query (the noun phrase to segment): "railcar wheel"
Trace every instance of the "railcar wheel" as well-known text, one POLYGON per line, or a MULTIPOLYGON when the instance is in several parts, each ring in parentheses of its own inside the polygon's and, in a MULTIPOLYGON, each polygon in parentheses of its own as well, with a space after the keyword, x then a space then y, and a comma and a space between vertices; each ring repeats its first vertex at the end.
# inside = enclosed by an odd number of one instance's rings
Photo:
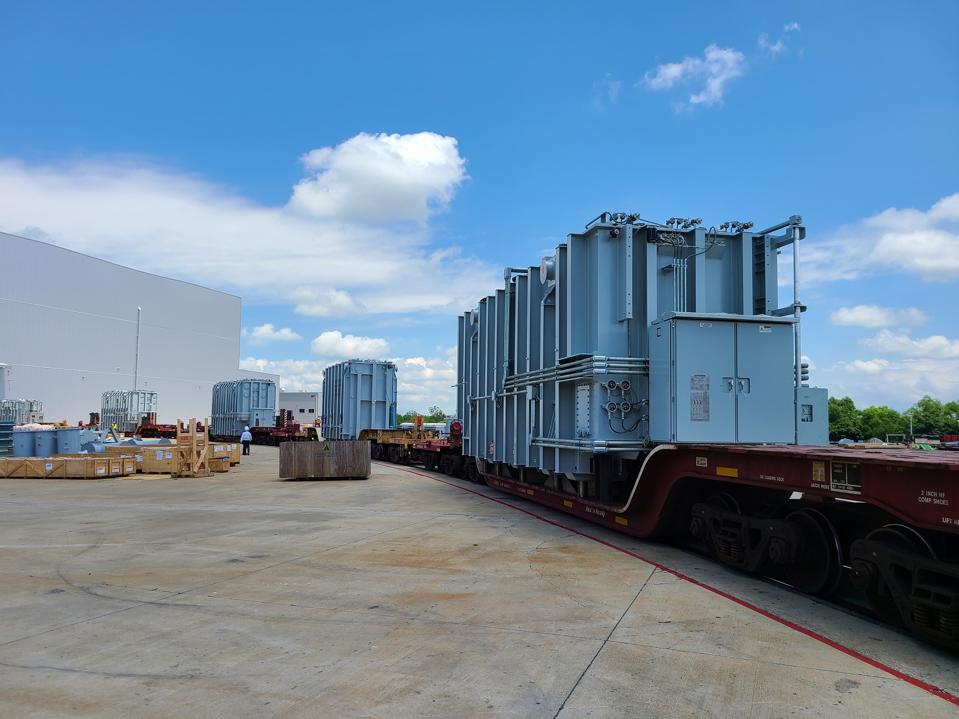
POLYGON ((829 519, 816 509, 806 508, 790 513, 784 520, 795 528, 799 541, 797 560, 784 568, 786 579, 794 587, 808 594, 825 596, 832 593, 838 586, 842 577, 842 549, 835 529, 829 519))
POLYGON ((706 504, 738 514, 742 514, 741 508, 734 496, 725 492, 712 495, 706 500, 706 504))
MULTIPOLYGON (((888 524, 869 533, 866 538, 869 541, 881 542, 894 548, 916 553, 931 559, 937 559, 936 552, 924 537, 914 529, 906 525, 898 524, 888 524)), ((870 607, 880 619, 889 623, 902 624, 899 610, 889 586, 881 577, 876 576, 875 580, 870 582, 865 591, 870 607)))
POLYGON ((466 467, 466 479, 471 482, 479 483, 480 479, 480 474, 475 461, 469 460, 466 467))

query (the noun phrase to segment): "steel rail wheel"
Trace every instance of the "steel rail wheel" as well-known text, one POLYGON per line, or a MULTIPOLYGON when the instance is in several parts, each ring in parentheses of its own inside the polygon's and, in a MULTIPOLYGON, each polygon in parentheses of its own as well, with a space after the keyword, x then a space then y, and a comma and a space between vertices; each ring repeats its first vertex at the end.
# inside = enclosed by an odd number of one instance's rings
MULTIPOLYGON (((894 548, 918 554, 931 559, 937 559, 936 552, 924 537, 917 530, 902 524, 888 524, 880 528, 874 530, 867 535, 866 540, 881 543, 894 548)), ((902 624, 900 612, 890 587, 878 574, 865 589, 868 602, 873 611, 884 621, 896 624, 902 624)))
POLYGON ((842 577, 843 567, 843 557, 841 545, 836 530, 828 518, 816 509, 806 508, 791 512, 784 520, 795 528, 799 541, 799 549, 796 555, 796 561, 784 567, 784 573, 787 581, 796 588, 808 594, 825 596, 832 593, 838 586, 842 577))

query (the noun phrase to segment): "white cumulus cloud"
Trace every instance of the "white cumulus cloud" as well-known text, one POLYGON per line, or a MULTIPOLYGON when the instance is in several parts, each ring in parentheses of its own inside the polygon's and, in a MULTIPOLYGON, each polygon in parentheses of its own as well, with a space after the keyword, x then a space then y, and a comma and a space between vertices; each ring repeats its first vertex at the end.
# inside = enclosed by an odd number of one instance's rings
MULTIPOLYGON (((456 405, 454 386, 456 379, 456 347, 436 349, 436 356, 426 357, 388 358, 397 365, 397 389, 398 411, 403 412, 413 409, 423 411, 436 404, 449 413, 454 413, 456 405)), ((323 370, 342 359, 331 358, 313 359, 268 359, 249 356, 240 361, 241 369, 261 371, 281 375, 280 386, 287 391, 322 391, 323 370)))
POLYGON ((410 135, 361 133, 335 147, 324 147, 312 150, 301 158, 305 168, 310 174, 295 186, 289 206, 316 217, 346 219, 358 222, 408 221, 425 222, 432 212, 445 208, 451 200, 456 189, 466 178, 465 161, 459 154, 456 139, 429 132, 422 132, 410 135))
POLYGON ((289 359, 267 359, 248 356, 240 360, 240 369, 264 372, 280 375, 280 387, 286 391, 322 391, 323 370, 335 362, 327 360, 289 359))
POLYGON ((840 307, 831 314, 831 320, 835 325, 874 328, 896 326, 912 326, 924 324, 928 321, 928 316, 920 310, 914 307, 902 308, 893 308, 862 304, 849 307, 840 307))
POLYGON ((959 399, 959 340, 940 335, 914 337, 904 330, 882 329, 876 334, 860 343, 877 354, 872 357, 838 362, 817 374, 817 379, 828 388, 832 396, 850 395, 859 405, 884 404, 904 410, 926 394, 945 400, 959 399))
POLYGON ((311 342, 311 351, 320 357, 350 359, 354 358, 365 359, 381 359, 389 350, 389 343, 385 339, 344 334, 338 330, 324 331, 311 342))
POLYGON ((438 348, 438 357, 417 357, 393 359, 397 366, 397 386, 398 402, 401 406, 401 410, 416 409, 422 412, 434 405, 438 405, 448 413, 454 413, 456 406, 454 386, 457 380, 456 369, 456 347, 438 348))
POLYGON ((732 48, 723 48, 711 43, 705 49, 702 57, 686 57, 678 62, 661 64, 644 76, 643 83, 647 89, 654 91, 667 90, 679 85, 694 83, 696 88, 688 97, 688 105, 693 106, 699 105, 711 106, 722 102, 727 85, 734 79, 744 74, 746 67, 745 57, 742 52, 732 48))
POLYGON ((914 338, 904 332, 896 332, 888 330, 881 330, 878 334, 863 341, 865 345, 879 352, 901 355, 909 357, 933 359, 959 359, 959 339, 954 340, 941 335, 934 335, 926 337, 914 338))
POLYGON ((889 360, 882 358, 866 360, 856 359, 851 361, 838 363, 838 365, 844 368, 847 373, 854 374, 876 375, 888 369, 892 364, 889 360))
POLYGON ((883 273, 897 273, 914 275, 926 281, 943 282, 959 279, 959 192, 940 199, 927 210, 890 208, 852 224, 838 229, 821 240, 812 237, 804 243, 803 274, 808 282, 847 280, 883 273))
POLYGON ((296 341, 302 339, 300 335, 288 327, 278 329, 271 323, 266 323, 248 330, 244 328, 242 335, 248 338, 249 345, 257 346, 272 342, 296 341))
POLYGON ((951 359, 913 358, 904 357, 892 360, 885 358, 857 359, 837 363, 831 367, 817 374, 818 380, 828 387, 831 396, 851 396, 859 406, 878 405, 888 405, 902 410, 912 405, 924 395, 945 399, 959 398, 959 361, 951 359))
POLYGON ((501 283, 500 270, 453 247, 433 243, 427 222, 431 213, 446 206, 464 179, 465 160, 459 155, 455 139, 431 133, 408 135, 361 135, 307 154, 308 176, 296 187, 290 202, 280 207, 257 202, 209 180, 139 158, 99 157, 42 165, 0 158, 0 230, 40 239, 146 271, 183 279, 239 294, 247 301, 292 302, 300 314, 325 315, 460 310, 501 283))
POLYGON ((291 299, 295 302, 294 311, 298 314, 309 316, 338 316, 354 314, 361 314, 366 312, 366 307, 348 292, 335 289, 322 289, 303 287, 295 290, 291 295, 291 299))

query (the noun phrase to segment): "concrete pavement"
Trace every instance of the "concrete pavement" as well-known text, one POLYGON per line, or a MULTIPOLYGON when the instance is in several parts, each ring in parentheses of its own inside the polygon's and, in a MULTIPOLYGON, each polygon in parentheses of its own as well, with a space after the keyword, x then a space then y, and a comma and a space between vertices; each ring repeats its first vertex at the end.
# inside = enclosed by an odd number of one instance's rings
MULTIPOLYGON (((472 717, 615 717, 956 716, 957 707, 890 674, 628 555, 488 500, 393 466, 376 463, 370 481, 278 482, 276 449, 257 447, 238 469, 206 479, 154 480, 0 480, 0 717, 472 717)), ((896 660, 945 684, 956 678, 951 656, 880 628, 871 632, 888 640, 896 660)), ((817 606, 806 598, 772 591, 771 603, 798 616, 817 606)), ((822 608, 814 612, 821 629, 850 632, 848 616, 822 608)), ((704 569, 734 588, 756 580, 715 567, 704 569)), ((672 548, 650 547, 679 560, 703 564, 672 548)))

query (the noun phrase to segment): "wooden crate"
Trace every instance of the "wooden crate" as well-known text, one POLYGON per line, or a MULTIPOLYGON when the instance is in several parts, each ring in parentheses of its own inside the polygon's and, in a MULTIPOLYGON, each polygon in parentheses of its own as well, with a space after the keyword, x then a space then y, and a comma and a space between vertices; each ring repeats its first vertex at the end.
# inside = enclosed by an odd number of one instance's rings
POLYGON ((156 445, 140 447, 141 469, 142 473, 161 474, 174 474, 176 467, 176 448, 172 445, 156 445))
POLYGON ((230 459, 228 455, 223 457, 216 457, 209 460, 210 470, 215 473, 224 473, 229 471, 230 467, 230 459))
POLYGON ((114 456, 100 455, 65 455, 45 458, 10 458, 0 459, 0 477, 21 478, 53 478, 98 479, 133 475, 136 470, 135 458, 129 455, 114 456))
POLYGON ((94 456, 89 459, 87 468, 89 472, 87 478, 104 479, 109 477, 109 458, 106 456, 94 456))
MULTIPOLYGON (((215 459, 226 459, 229 466, 239 464, 240 458, 240 445, 237 443, 215 442, 211 442, 209 446, 208 455, 211 462, 215 459)), ((214 469, 211 466, 212 471, 219 471, 214 469)))
POLYGON ((287 479, 330 478, 346 478, 367 479, 370 474, 370 445, 369 441, 345 440, 324 440, 309 442, 286 442, 280 444, 279 467, 279 477, 287 479))

